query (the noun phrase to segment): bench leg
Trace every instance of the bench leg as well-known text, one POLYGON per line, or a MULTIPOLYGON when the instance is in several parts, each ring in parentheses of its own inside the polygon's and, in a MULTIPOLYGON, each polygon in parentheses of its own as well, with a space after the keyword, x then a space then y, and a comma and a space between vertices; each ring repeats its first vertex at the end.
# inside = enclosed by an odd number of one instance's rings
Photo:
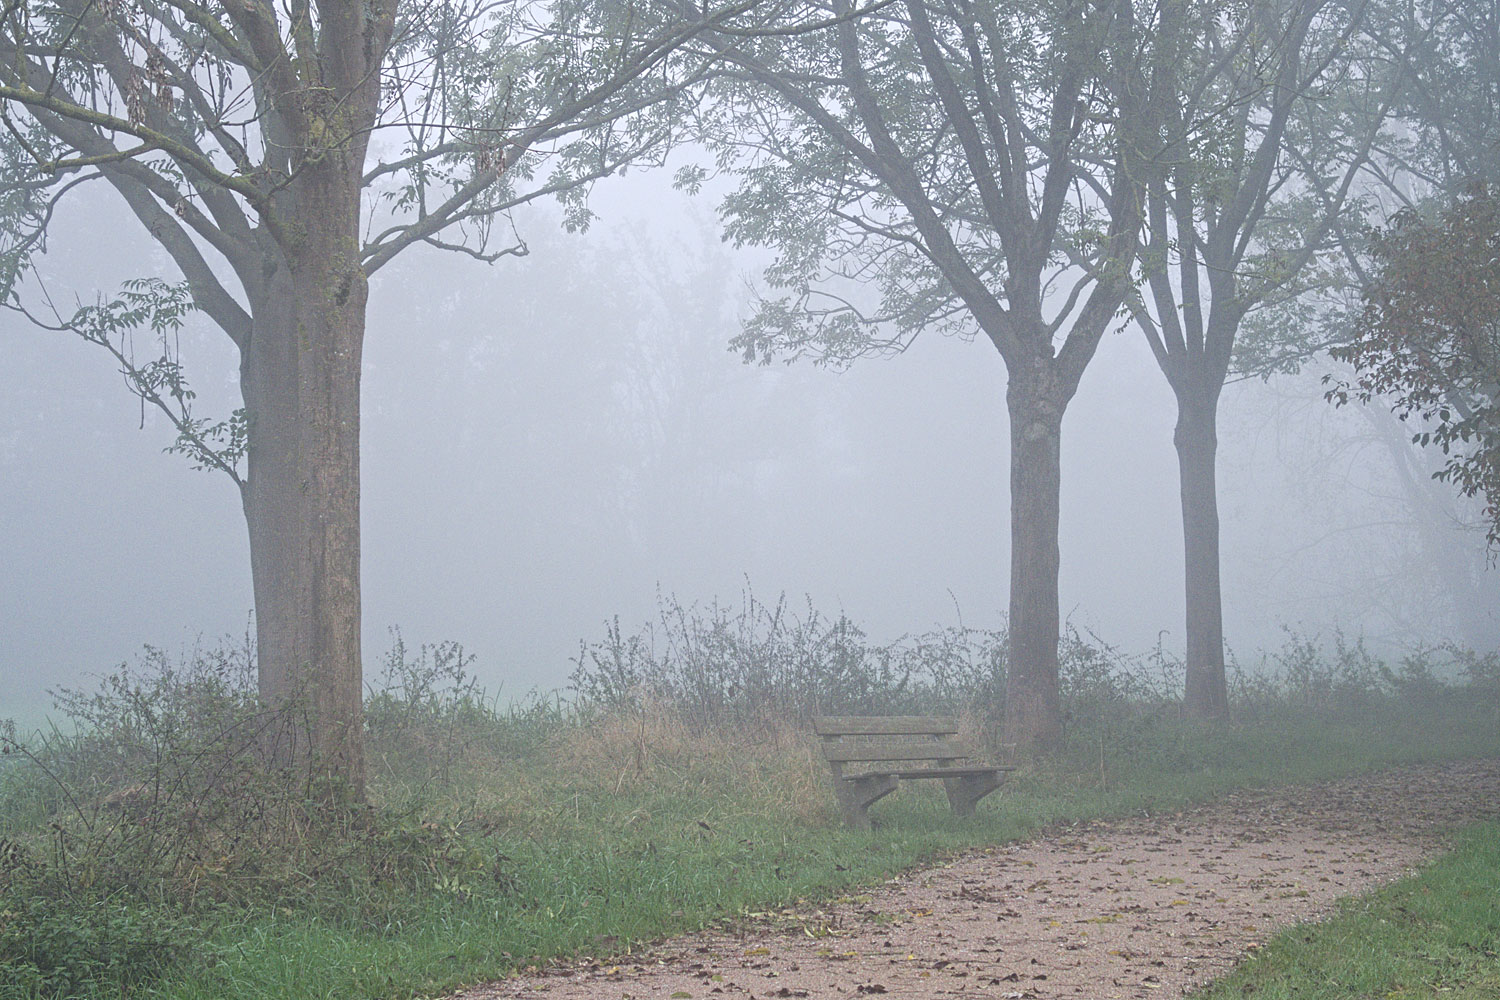
POLYGON ((874 774, 853 778, 836 779, 836 794, 846 823, 851 827, 868 830, 871 826, 867 811, 870 805, 894 791, 899 783, 895 775, 874 774))
POLYGON ((974 815, 978 801, 1001 786, 1008 775, 1005 771, 993 774, 989 774, 943 779, 952 810, 956 816, 965 817, 974 815))

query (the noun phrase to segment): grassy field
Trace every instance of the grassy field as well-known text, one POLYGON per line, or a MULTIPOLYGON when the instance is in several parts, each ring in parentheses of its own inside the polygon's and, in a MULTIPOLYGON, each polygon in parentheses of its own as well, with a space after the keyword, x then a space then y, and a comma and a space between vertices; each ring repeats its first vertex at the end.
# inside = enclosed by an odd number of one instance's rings
MULTIPOLYGON (((805 723, 711 724, 654 701, 579 712, 552 701, 506 712, 466 695, 437 697, 426 688, 370 702, 372 808, 333 830, 286 839, 274 822, 255 840, 267 789, 248 785, 231 804, 259 808, 212 828, 203 798, 181 813, 175 842, 155 811, 129 822, 97 807, 100 792, 130 778, 142 745, 159 784, 190 786, 193 772, 162 769, 213 758, 218 744, 185 742, 178 715, 202 715, 229 696, 210 682, 175 679, 168 686, 128 686, 79 710, 97 735, 54 744, 45 755, 0 769, 0 999, 64 997, 402 998, 432 995, 566 956, 618 954, 663 936, 840 895, 953 851, 1027 837, 1057 822, 1172 809, 1240 788, 1307 782, 1401 764, 1500 755, 1500 704, 1489 690, 1436 688, 1331 700, 1290 692, 1240 705, 1233 725, 1207 727, 1179 720, 1164 704, 1075 698, 1066 748, 1045 763, 1030 762, 970 820, 956 820, 934 783, 909 784, 873 808, 874 832, 845 830, 805 723), (140 712, 159 702, 165 715, 140 712)), ((1454 928, 1484 916, 1442 903, 1454 928)), ((973 720, 971 736, 983 743, 994 732, 973 720)), ((1382 948, 1426 947, 1403 937, 1382 948)))
POLYGON ((1368 997, 1389 1000, 1493 1000, 1500 995, 1500 824, 1482 823, 1466 830, 1453 850, 1414 877, 1366 897, 1345 901, 1336 916, 1318 924, 1292 928, 1278 935, 1236 971, 1195 996, 1195 1000, 1239 1000, 1250 995, 1260 1000, 1339 1000, 1368 997))

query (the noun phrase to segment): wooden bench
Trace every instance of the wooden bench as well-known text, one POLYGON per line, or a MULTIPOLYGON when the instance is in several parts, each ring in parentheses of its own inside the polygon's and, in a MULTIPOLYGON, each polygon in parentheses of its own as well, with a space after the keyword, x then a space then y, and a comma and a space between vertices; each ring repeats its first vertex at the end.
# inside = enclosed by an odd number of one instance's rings
POLYGON ((883 717, 827 716, 814 718, 814 730, 821 738, 821 749, 831 771, 835 793, 848 825, 869 830, 868 806, 894 791, 901 779, 941 778, 955 815, 972 816, 979 800, 1002 785, 1015 766, 976 764, 974 751, 955 738, 959 727, 952 717, 897 716, 883 717), (863 765, 857 773, 846 773, 847 765, 863 765))

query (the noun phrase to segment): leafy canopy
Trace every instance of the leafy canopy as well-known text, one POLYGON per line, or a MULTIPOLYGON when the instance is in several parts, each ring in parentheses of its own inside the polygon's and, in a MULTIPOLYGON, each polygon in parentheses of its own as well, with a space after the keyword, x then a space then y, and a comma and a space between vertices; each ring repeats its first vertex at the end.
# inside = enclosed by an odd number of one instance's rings
MULTIPOLYGON (((907 0, 878 4, 856 20, 843 0, 821 0, 811 6, 830 22, 825 30, 744 42, 710 34, 723 59, 711 112, 698 122, 718 168, 741 182, 722 205, 728 234, 736 243, 773 246, 778 255, 765 275, 771 291, 735 343, 748 360, 807 354, 838 365, 870 352, 898 350, 924 329, 989 338, 1014 367, 1053 353, 1053 338, 1066 341, 1081 311, 1093 310, 1088 334, 1063 349, 1069 379, 1079 373, 1096 343, 1095 330, 1115 309, 1128 273, 1138 212, 1121 160, 1150 144, 1148 136, 1126 144, 1127 111, 1144 100, 1143 56, 1151 32, 1131 3, 1054 0, 1017 4, 978 0, 907 0)), ((680 179, 691 188, 709 173, 695 168, 680 179)))
POLYGON ((0 304, 104 346, 120 365, 130 388, 169 417, 193 460, 239 478, 245 431, 243 413, 215 423, 196 414, 174 337, 190 306, 219 327, 243 353, 275 295, 267 267, 319 225, 332 226, 348 246, 338 251, 346 268, 366 280, 405 249, 422 244, 490 261, 527 250, 508 218, 514 208, 547 196, 562 201, 569 227, 587 226, 589 185, 629 164, 660 156, 671 140, 686 96, 709 66, 681 44, 708 25, 749 27, 758 0, 680 6, 667 0, 369 0, 356 4, 303 0, 28 0, 0 5, 0 304), (117 294, 74 306, 44 286, 39 268, 59 207, 79 190, 112 187, 181 276, 144 274, 117 294), (162 346, 157 357, 137 360, 131 335, 149 329, 162 346))
POLYGON ((1447 458, 1436 477, 1454 483, 1463 495, 1484 499, 1488 544, 1500 547, 1500 202, 1494 189, 1479 185, 1432 219, 1409 209, 1398 214, 1389 229, 1372 234, 1373 280, 1364 293, 1364 306, 1352 341, 1331 353, 1357 370, 1353 383, 1338 381, 1328 393, 1336 403, 1387 397, 1399 418, 1418 423, 1413 443, 1438 447, 1447 458))

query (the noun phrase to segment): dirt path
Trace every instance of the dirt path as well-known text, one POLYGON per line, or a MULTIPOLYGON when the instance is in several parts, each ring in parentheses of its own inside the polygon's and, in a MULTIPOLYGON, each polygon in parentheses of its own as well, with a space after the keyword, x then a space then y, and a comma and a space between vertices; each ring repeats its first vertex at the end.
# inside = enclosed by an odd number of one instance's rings
POLYGON ((541 997, 557 1000, 646 1000, 650 998, 756 998, 864 996, 1034 998, 1172 998, 1221 974, 1281 926, 1320 917, 1337 897, 1360 893, 1407 874, 1418 861, 1440 849, 1442 831, 1477 818, 1500 815, 1500 760, 1408 768, 1302 788, 1240 794, 1178 814, 1102 822, 1059 829, 1036 841, 977 852, 904 877, 823 910, 786 914, 779 927, 767 926, 736 935, 705 933, 676 938, 621 964, 590 961, 474 988, 454 1000, 541 997))

